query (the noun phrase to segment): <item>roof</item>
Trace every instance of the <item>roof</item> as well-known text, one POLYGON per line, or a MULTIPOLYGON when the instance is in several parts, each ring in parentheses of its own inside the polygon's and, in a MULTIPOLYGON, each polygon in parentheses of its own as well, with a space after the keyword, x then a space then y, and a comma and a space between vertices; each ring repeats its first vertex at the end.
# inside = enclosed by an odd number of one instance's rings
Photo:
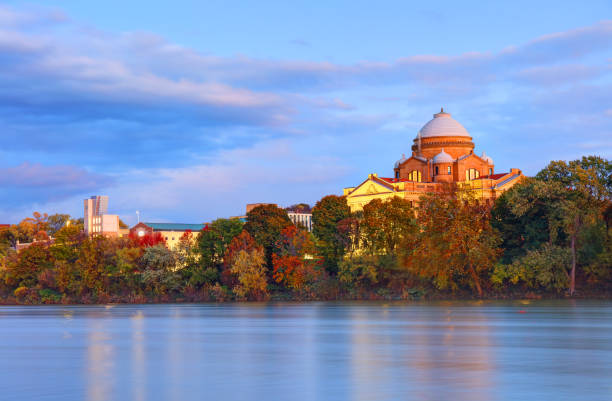
POLYGON ((421 138, 444 136, 458 136, 471 137, 467 131, 460 123, 453 119, 449 113, 445 113, 442 108, 441 113, 434 114, 434 118, 423 126, 420 131, 421 138))
POLYGON ((480 176, 479 178, 476 179, 491 179, 496 180, 505 176, 510 173, 500 173, 496 174, 488 175, 484 176, 480 176))
POLYGON ((454 161, 453 157, 447 153, 442 148, 441 152, 434 156, 433 161, 433 163, 453 163, 454 161))
POLYGON ((155 231, 185 231, 189 230, 194 231, 201 231, 207 224, 194 224, 172 223, 152 223, 144 222, 142 223, 150 227, 155 231))

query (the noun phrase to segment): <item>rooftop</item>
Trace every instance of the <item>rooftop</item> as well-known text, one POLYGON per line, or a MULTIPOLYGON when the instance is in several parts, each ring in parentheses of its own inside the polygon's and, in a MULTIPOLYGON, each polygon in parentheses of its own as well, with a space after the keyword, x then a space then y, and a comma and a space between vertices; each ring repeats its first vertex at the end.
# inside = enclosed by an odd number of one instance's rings
POLYGON ((173 223, 156 223, 142 222, 156 231, 185 231, 189 230, 194 231, 201 231, 207 224, 195 224, 173 223))

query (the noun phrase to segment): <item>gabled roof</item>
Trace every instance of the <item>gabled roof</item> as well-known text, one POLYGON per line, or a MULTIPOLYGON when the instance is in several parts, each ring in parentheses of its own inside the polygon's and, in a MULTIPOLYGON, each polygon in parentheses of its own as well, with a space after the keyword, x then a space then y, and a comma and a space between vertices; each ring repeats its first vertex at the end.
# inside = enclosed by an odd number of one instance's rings
POLYGON ((151 228, 155 231, 185 231, 189 230, 194 231, 201 231, 207 224, 194 224, 172 223, 152 223, 144 222, 144 224, 151 228))

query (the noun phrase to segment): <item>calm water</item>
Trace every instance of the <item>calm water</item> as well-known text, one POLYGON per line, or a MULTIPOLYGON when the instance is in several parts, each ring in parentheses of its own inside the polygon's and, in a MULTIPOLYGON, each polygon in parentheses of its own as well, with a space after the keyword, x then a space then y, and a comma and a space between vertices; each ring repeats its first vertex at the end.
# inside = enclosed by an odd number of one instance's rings
POLYGON ((460 303, 454 302, 432 304, 354 303, 103 306, 40 307, 0 307, 0 400, 421 400, 612 400, 612 302, 460 303))

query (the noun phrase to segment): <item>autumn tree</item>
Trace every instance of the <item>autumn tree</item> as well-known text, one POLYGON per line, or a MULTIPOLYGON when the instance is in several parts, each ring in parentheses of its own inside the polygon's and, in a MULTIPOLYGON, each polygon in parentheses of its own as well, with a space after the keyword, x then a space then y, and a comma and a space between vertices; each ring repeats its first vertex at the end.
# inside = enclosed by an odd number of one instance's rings
POLYGON ((256 242, 264 248, 267 266, 272 268, 272 254, 277 251, 277 243, 280 237, 281 231, 286 227, 293 225, 287 214, 286 210, 280 208, 275 205, 265 204, 256 207, 247 213, 247 221, 243 227, 253 238, 256 242))
POLYGON ((221 273, 221 283, 231 288, 238 284, 237 276, 231 270, 234 263, 237 258, 240 251, 245 251, 249 253, 258 248, 259 246, 250 234, 244 229, 240 234, 234 237, 228 246, 224 255, 221 273))
POLYGON ((268 298, 265 259, 263 248, 259 247, 250 252, 242 250, 237 254, 230 271, 237 276, 239 284, 235 286, 233 290, 237 297, 243 299, 256 300, 260 301, 268 298))
POLYGON ((334 195, 328 195, 318 201, 312 211, 313 229, 313 233, 317 240, 317 247, 320 254, 324 260, 325 268, 332 274, 336 274, 338 270, 338 264, 344 255, 346 241, 341 235, 338 230, 338 223, 344 219, 350 216, 350 210, 345 197, 341 197, 334 195))
POLYGON ((473 288, 479 296, 483 296, 483 280, 496 262, 500 253, 498 237, 490 224, 489 206, 470 197, 468 193, 458 192, 456 188, 449 186, 442 193, 428 194, 420 199, 417 221, 421 231, 418 236, 414 250, 406 258, 408 268, 418 276, 430 280, 437 288, 454 290, 463 286, 473 288))
POLYGON ((273 277, 275 281, 293 289, 301 289, 308 282, 313 281, 317 274, 316 265, 317 261, 313 258, 314 250, 314 244, 308 231, 300 229, 292 225, 282 229, 277 246, 278 252, 273 254, 273 277))
POLYGON ((410 201, 397 197, 394 197, 389 200, 385 201, 378 199, 373 200, 364 206, 363 211, 363 219, 361 223, 361 227, 365 244, 365 248, 372 254, 387 254, 395 256, 401 243, 405 247, 414 243, 414 239, 418 230, 416 223, 415 216, 410 201))

